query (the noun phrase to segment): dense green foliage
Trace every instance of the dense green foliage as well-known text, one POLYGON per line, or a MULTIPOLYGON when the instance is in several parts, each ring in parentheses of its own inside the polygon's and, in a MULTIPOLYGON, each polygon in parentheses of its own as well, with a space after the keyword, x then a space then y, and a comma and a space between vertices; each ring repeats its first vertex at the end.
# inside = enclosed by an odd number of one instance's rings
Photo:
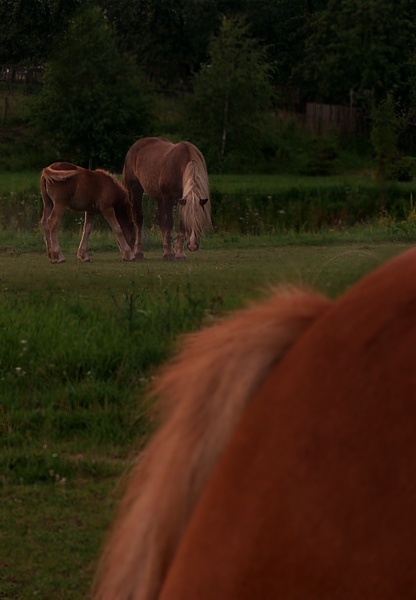
POLYGON ((304 56, 296 67, 296 82, 302 87, 304 97, 313 98, 317 101, 341 104, 348 104, 352 98, 353 103, 369 108, 384 99, 389 91, 403 107, 410 108, 413 102, 415 74, 415 44, 416 28, 414 19, 416 1, 410 0, 328 0, 326 8, 315 13, 309 24, 304 56))
POLYGON ((31 0, 2 0, 0 4, 0 64, 8 64, 13 65, 17 64, 36 65, 42 63, 50 57, 51 49, 55 41, 65 33, 74 10, 85 4, 85 0, 39 0, 35 2, 31 0))
MULTIPOLYGON (((284 0, 181 0, 95 0, 114 28, 120 49, 133 55, 151 76, 162 84, 181 84, 205 61, 209 39, 220 31, 222 17, 244 17, 250 25, 252 35, 263 44, 270 64, 276 64, 275 83, 284 88, 291 82, 297 86, 302 97, 308 96, 310 101, 322 99, 333 103, 348 102, 351 88, 361 102, 371 94, 377 102, 384 98, 387 91, 395 91, 403 102, 413 86, 415 41, 415 0, 284 0)), ((54 41, 67 31, 71 16, 78 7, 94 4, 91 0, 39 0, 35 3, 23 0, 4 0, 0 6, 0 63, 41 62, 50 57, 54 41)))
POLYGON ((71 24, 68 35, 47 64, 43 88, 34 107, 34 121, 38 128, 55 147, 59 157, 66 157, 79 164, 96 168, 102 165, 121 168, 120 158, 135 140, 149 132, 150 126, 149 107, 143 78, 139 70, 128 56, 119 53, 111 32, 98 9, 88 7, 77 13, 71 24))
POLYGON ((194 78, 194 93, 190 95, 186 107, 186 126, 190 137, 203 151, 209 164, 217 171, 235 171, 236 166, 251 165, 260 159, 265 146, 272 145, 272 136, 269 129, 272 123, 269 114, 272 104, 273 91, 270 82, 270 70, 265 59, 265 52, 255 44, 250 37, 247 24, 237 19, 224 19, 220 32, 212 41, 208 49, 209 59, 194 78))
MULTIPOLYGON (((360 130, 368 136, 374 109, 390 95, 395 112, 405 115, 405 125, 400 133, 396 155, 390 161, 415 153, 414 129, 416 36, 414 20, 416 0, 297 0, 168 0, 72 0, 64 6, 60 0, 38 0, 35 4, 22 0, 5 0, 0 6, 0 64, 45 64, 46 68, 41 101, 35 111, 43 130, 35 137, 26 134, 24 148, 40 146, 39 161, 45 157, 45 147, 51 160, 62 158, 105 167, 120 165, 132 140, 143 135, 165 135, 175 140, 187 138, 198 143, 205 154, 211 171, 275 171, 282 155, 280 145, 280 110, 302 112, 305 102, 322 102, 361 108, 360 130), (154 92, 149 93, 149 81, 154 92)), ((11 84, 6 83, 5 118, 10 119, 11 84)), ((18 159, 14 157, 9 168, 17 168, 18 159)), ((393 170, 387 167, 383 172, 392 174, 393 170)))
POLYGON ((397 112, 391 94, 387 94, 386 98, 373 108, 372 115, 373 124, 371 134, 371 139, 375 152, 377 175, 380 179, 385 179, 388 175, 395 157, 397 156, 399 134, 404 125, 404 119, 397 112))

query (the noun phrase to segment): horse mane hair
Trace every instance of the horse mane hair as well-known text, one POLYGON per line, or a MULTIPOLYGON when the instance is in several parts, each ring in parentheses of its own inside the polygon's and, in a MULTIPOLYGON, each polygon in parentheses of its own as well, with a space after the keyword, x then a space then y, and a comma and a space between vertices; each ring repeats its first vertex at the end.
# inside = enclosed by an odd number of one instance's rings
POLYGON ((285 288, 277 291, 271 299, 237 312, 223 322, 186 337, 183 348, 176 359, 164 367, 152 390, 159 398, 159 405, 164 416, 163 423, 129 476, 127 489, 103 552, 97 575, 94 593, 95 600, 156 600, 180 539, 203 489, 248 403, 274 365, 282 358, 296 339, 326 311, 331 301, 313 292, 290 288, 285 288))
POLYGON ((187 164, 183 174, 183 197, 187 200, 186 204, 181 206, 181 214, 186 227, 189 231, 194 230, 198 237, 200 236, 204 227, 212 228, 211 217, 210 219, 211 208, 209 190, 209 184, 207 171, 195 160, 190 160, 187 164), (201 206, 200 199, 208 199, 205 205, 201 206))
POLYGON ((96 172, 99 172, 111 178, 115 184, 119 187, 127 194, 127 189, 124 184, 125 183, 120 182, 116 175, 106 170, 102 169, 96 169, 96 172))

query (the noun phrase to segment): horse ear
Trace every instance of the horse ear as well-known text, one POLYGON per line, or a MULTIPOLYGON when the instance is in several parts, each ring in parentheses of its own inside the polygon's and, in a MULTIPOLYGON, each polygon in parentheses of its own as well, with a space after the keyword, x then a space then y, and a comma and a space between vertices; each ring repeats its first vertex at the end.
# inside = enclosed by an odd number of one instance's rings
POLYGON ((187 204, 186 203, 186 198, 181 198, 183 199, 179 199, 178 202, 179 203, 183 205, 187 204))
POLYGON ((200 205, 203 206, 208 202, 208 198, 203 198, 205 199, 200 199, 200 205))

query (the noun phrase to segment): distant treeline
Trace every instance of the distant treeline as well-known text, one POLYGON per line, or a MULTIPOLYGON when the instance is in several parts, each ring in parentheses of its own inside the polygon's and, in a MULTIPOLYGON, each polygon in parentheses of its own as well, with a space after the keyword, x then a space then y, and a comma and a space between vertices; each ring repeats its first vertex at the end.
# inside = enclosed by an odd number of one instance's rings
POLYGON ((3 0, 0 4, 0 65, 42 65, 51 58, 57 42, 65 35, 76 11, 89 5, 98 5, 115 32, 120 50, 131 55, 160 89, 173 91, 186 88, 192 76, 206 60, 210 39, 218 34, 224 17, 243 17, 249 26, 250 34, 264 47, 269 64, 273 67, 272 79, 281 105, 292 105, 307 102, 363 106, 368 106, 385 98, 387 92, 393 92, 398 103, 407 110, 414 104, 416 35, 416 0, 289 0, 164 0, 39 0, 32 2, 17 0, 3 0))

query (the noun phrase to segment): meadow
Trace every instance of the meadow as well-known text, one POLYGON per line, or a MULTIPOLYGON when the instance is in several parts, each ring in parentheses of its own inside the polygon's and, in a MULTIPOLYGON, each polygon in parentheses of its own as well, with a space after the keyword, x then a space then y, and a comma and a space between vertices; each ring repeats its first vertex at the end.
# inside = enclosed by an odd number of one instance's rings
MULTIPOLYGON (((122 262, 116 243, 107 226, 99 221, 90 241, 92 263, 82 263, 75 257, 80 235, 80 217, 70 217, 63 223, 60 239, 66 262, 55 266, 47 258, 39 225, 38 173, 27 173, 15 178, 15 173, 0 178, 0 436, 0 599, 80 599, 88 596, 100 547, 133 456, 145 443, 155 424, 152 399, 146 391, 161 364, 178 348, 182 335, 212 323, 251 300, 266 296, 272 287, 284 283, 311 286, 335 298, 368 271, 412 245, 416 239, 412 211, 399 219, 380 213, 371 221, 351 227, 332 226, 318 229, 277 228, 273 233, 250 235, 231 225, 204 237, 201 251, 188 255, 187 263, 163 263, 160 236, 155 228, 148 230, 144 262, 122 262), (25 201, 33 212, 28 218, 25 201)), ((257 181, 216 177, 212 184, 223 196, 248 194, 271 195, 288 184, 268 176, 257 181)))

